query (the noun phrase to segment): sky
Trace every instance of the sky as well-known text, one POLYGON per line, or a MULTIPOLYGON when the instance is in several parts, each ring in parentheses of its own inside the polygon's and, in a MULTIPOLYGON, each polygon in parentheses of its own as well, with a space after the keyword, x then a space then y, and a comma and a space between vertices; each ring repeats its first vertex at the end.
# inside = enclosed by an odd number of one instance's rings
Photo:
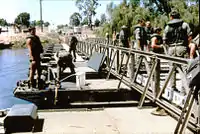
MULTIPOLYGON (((46 23, 46 21, 50 22, 51 25, 56 25, 54 26, 61 24, 69 24, 69 19, 71 15, 75 12, 79 12, 78 8, 75 5, 75 0, 42 0, 42 7, 43 19, 46 23)), ((15 18, 17 17, 17 15, 23 12, 27 12, 30 13, 30 20, 40 20, 40 7, 39 0, 0 0, 0 6, 1 4, 0 13, 0 18, 6 19, 8 23, 13 23, 15 18)), ((96 15, 93 19, 100 18, 100 17, 102 13, 106 13, 106 5, 113 1, 114 4, 118 4, 121 3, 122 0, 99 0, 99 3, 102 5, 96 9, 97 14, 96 15)))

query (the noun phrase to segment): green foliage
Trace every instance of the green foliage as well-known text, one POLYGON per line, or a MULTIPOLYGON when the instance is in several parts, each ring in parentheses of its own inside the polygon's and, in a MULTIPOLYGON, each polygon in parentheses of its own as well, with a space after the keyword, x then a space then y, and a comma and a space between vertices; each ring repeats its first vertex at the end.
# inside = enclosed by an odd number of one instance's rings
POLYGON ((0 20, 0 26, 7 26, 8 24, 6 20, 2 18, 0 20))
POLYGON ((107 5, 107 11, 108 15, 110 18, 110 23, 108 23, 104 24, 102 28, 101 27, 99 31, 95 32, 99 34, 99 35, 104 37, 107 31, 110 35, 114 29, 118 32, 119 32, 122 25, 126 25, 129 29, 130 30, 130 34, 133 35, 134 27, 137 23, 137 20, 141 18, 150 21, 153 27, 157 27, 158 26, 164 29, 165 26, 169 20, 169 14, 173 8, 180 12, 181 17, 185 22, 195 24, 193 25, 198 25, 199 15, 199 11, 198 6, 199 8, 199 2, 195 0, 143 0, 129 0, 129 3, 125 0, 122 3, 117 6, 113 6, 113 4, 111 3, 107 5), (190 6, 188 4, 189 2, 192 3, 190 6), (141 3, 143 3, 143 6, 140 6, 141 3))
POLYGON ((77 12, 73 13, 70 17, 70 24, 73 26, 79 26, 82 19, 82 16, 78 13, 77 12))
POLYGON ((44 21, 39 20, 37 21, 36 22, 36 26, 41 26, 41 24, 44 24, 44 21))
POLYGON ((86 16, 81 23, 81 25, 88 25, 88 18, 86 16))
POLYGON ((113 2, 112 2, 108 4, 106 8, 106 11, 108 15, 108 20, 111 20, 112 18, 112 14, 114 10, 115 6, 113 2))
POLYGON ((83 15, 87 17, 88 19, 88 26, 89 24, 92 29, 92 16, 95 16, 96 12, 95 9, 96 11, 96 9, 99 5, 98 0, 76 0, 76 6, 80 9, 78 10, 82 11, 83 15))
POLYGON ((130 0, 130 4, 132 7, 136 7, 140 5, 140 0, 130 0))
POLYGON ((101 25, 105 23, 107 21, 106 16, 105 14, 101 14, 101 15, 100 19, 101 17, 100 21, 101 25))
POLYGON ((27 27, 29 27, 30 23, 30 14, 26 12, 22 12, 24 13, 20 13, 15 20, 14 23, 19 25, 23 25, 27 27))
POLYGON ((36 26, 36 20, 30 22, 30 26, 36 26))
POLYGON ((97 28, 98 26, 99 28, 100 22, 97 18, 95 21, 95 25, 97 28))

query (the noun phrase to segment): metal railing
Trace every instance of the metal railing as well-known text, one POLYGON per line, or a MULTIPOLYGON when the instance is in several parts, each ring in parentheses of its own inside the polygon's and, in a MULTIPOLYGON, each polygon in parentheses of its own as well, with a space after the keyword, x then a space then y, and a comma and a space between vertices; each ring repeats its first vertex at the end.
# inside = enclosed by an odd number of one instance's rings
MULTIPOLYGON (((179 119, 182 111, 181 111, 185 103, 184 102, 186 99, 187 95, 182 95, 178 92, 174 92, 174 97, 170 101, 170 89, 168 85, 173 73, 176 69, 178 73, 181 77, 179 78, 186 80, 186 77, 184 69, 187 66, 188 60, 183 58, 169 56, 167 55, 150 52, 146 52, 128 48, 125 48, 113 45, 113 42, 111 41, 108 42, 106 39, 96 38, 92 38, 85 41, 80 41, 77 46, 77 50, 85 55, 85 56, 90 57, 95 52, 102 53, 106 57, 104 63, 106 64, 106 68, 108 72, 107 77, 108 80, 110 75, 111 74, 115 75, 119 80, 118 89, 122 82, 133 89, 141 93, 141 97, 139 103, 138 108, 142 108, 145 98, 147 98, 156 103, 158 106, 163 108, 169 113, 177 119, 179 119), (165 75, 164 80, 156 81, 156 82, 152 79, 157 70, 156 69, 158 62, 161 62, 161 75, 165 75), (162 66, 164 62, 167 67, 167 70, 163 71, 164 70, 162 66), (161 84, 154 84, 159 83, 161 84)), ((192 115, 189 120, 188 127, 195 131, 199 131, 200 125, 198 108, 199 110, 199 104, 196 100, 193 105, 192 115)), ((185 88, 188 94, 189 89, 190 90, 186 83, 185 88)), ((181 80, 176 80, 177 84, 181 80)), ((179 88, 183 85, 179 84, 179 88)))

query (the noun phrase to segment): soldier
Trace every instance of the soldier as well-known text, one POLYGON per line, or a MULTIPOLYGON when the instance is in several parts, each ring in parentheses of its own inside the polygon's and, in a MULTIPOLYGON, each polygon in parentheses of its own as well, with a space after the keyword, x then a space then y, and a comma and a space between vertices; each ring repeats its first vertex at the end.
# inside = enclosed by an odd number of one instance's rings
POLYGON ((106 36, 106 43, 109 44, 109 35, 107 31, 106 36))
MULTIPOLYGON (((184 20, 180 19, 180 14, 176 11, 172 11, 170 14, 170 20, 165 28, 164 32, 163 37, 164 44, 166 44, 169 46, 168 53, 170 56, 183 57, 181 58, 187 57, 188 44, 188 40, 192 34, 191 30, 188 24, 182 21, 184 20)), ((174 71, 171 80, 171 87, 172 91, 177 90, 176 87, 176 71, 174 71)), ((185 94, 186 93, 182 83, 182 88, 181 93, 185 94)))
POLYGON ((72 57, 71 53, 65 50, 62 50, 56 53, 56 56, 57 60, 56 58, 57 64, 57 79, 58 83, 60 80, 60 76, 62 71, 63 72, 68 66, 70 69, 72 74, 76 73, 75 72, 75 68, 74 70, 75 67, 72 61, 73 58, 72 57))
POLYGON ((70 53, 73 52, 74 58, 74 62, 76 62, 76 46, 78 42, 78 39, 74 36, 72 36, 70 40, 70 46, 69 51, 70 53))
POLYGON ((29 83, 30 87, 35 87, 34 80, 34 76, 36 69, 37 71, 37 85, 39 89, 40 87, 40 78, 41 74, 40 63, 41 59, 40 58, 40 54, 43 53, 43 47, 40 41, 40 38, 36 35, 36 31, 35 27, 29 27, 29 29, 28 29, 30 34, 26 37, 27 41, 26 42, 29 52, 30 60, 30 66, 29 83))
POLYGON ((150 21, 147 21, 146 24, 145 30, 147 34, 147 44, 149 45, 151 38, 151 36, 153 33, 154 32, 152 27, 150 21))
MULTIPOLYGON (((162 46, 163 42, 162 37, 160 34, 161 34, 161 30, 163 30, 159 27, 158 27, 154 29, 154 33, 152 34, 150 39, 151 41, 151 48, 153 52, 161 54, 164 52, 163 45, 162 46)), ((155 97, 157 96, 160 90, 160 60, 157 61, 156 71, 153 77, 154 84, 154 88, 152 89, 154 89, 155 97)), ((156 110, 151 112, 151 114, 156 115, 164 116, 167 115, 166 111, 163 109, 159 107, 157 107, 156 110)))
POLYGON ((162 30, 160 27, 158 27, 154 29, 154 33, 152 34, 150 38, 151 42, 151 47, 153 52, 158 53, 163 53, 164 51, 162 43, 163 44, 162 36, 160 35, 162 30))
POLYGON ((119 38, 121 43, 122 43, 122 46, 126 48, 130 48, 129 43, 129 36, 127 27, 124 25, 121 27, 121 30, 119 34, 119 38))
POLYGON ((114 30, 113 33, 112 38, 113 44, 115 47, 116 43, 116 30, 114 30))
POLYGON ((147 43, 147 36, 144 26, 145 26, 145 22, 144 19, 139 19, 138 21, 138 25, 135 26, 135 31, 134 31, 136 42, 136 46, 135 46, 137 50, 148 50, 147 43))

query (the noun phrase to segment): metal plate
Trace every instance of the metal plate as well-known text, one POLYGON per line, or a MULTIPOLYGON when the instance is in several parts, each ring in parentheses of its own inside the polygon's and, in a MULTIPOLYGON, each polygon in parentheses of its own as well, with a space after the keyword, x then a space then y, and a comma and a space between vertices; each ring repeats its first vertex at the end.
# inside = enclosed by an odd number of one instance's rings
POLYGON ((90 58, 88 62, 88 67, 90 67, 96 71, 98 72, 101 65, 101 62, 105 59, 105 55, 103 59, 103 54, 95 52, 94 54, 93 52, 93 54, 90 58))

